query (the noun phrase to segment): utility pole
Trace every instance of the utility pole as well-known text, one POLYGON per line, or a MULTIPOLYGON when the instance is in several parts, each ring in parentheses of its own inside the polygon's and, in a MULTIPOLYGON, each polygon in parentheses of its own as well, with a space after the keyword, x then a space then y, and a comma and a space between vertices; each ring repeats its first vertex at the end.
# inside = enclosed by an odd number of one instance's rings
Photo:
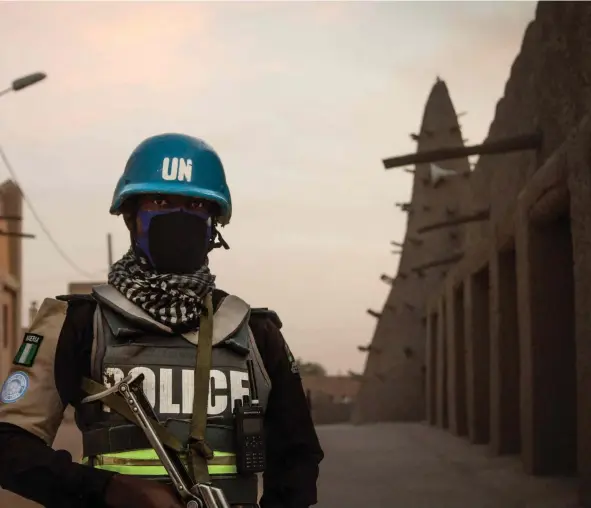
POLYGON ((107 240, 108 260, 108 266, 107 273, 109 272, 111 267, 113 263, 112 244, 112 236, 109 232, 107 235, 107 240))

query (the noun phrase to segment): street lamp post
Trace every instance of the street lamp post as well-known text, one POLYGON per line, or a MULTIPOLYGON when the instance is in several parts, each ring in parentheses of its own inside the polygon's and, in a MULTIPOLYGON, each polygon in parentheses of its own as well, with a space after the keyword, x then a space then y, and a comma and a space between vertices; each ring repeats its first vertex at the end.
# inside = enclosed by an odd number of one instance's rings
MULTIPOLYGON (((19 78, 14 80, 9 87, 3 90, 0 90, 0 97, 10 92, 16 92, 35 84, 46 78, 46 74, 41 72, 37 72, 19 78)), ((35 238, 35 235, 25 233, 6 231, 0 228, 0 236, 13 236, 23 238, 35 238)), ((0 146, 0 158, 3 160, 12 176, 15 178, 10 165, 5 156, 0 146)), ((8 216, 0 216, 0 219, 11 220, 22 220, 22 217, 8 216)))
POLYGON ((37 72, 14 80, 9 87, 3 90, 0 90, 0 96, 1 96, 10 92, 14 92, 19 91, 30 86, 39 82, 46 78, 46 74, 41 72, 37 72))

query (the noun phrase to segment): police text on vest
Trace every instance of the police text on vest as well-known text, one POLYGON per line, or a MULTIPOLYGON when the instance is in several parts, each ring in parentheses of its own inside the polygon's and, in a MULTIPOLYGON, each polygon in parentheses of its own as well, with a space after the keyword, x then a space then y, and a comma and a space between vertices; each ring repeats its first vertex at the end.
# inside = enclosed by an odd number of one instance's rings
MULTIPOLYGON (((173 368, 163 368, 155 369, 139 366, 131 369, 112 367, 105 368, 103 378, 104 386, 112 386, 129 374, 144 374, 143 389, 147 399, 158 415, 191 415, 193 404, 194 382, 194 371, 190 369, 181 369, 180 380, 178 374, 173 377, 173 368), (179 395, 179 381, 181 390, 179 395)), ((248 373, 241 370, 229 370, 225 371, 213 369, 210 372, 210 378, 208 404, 208 415, 214 416, 232 413, 236 400, 242 400, 243 396, 249 395, 248 373)), ((108 407, 102 406, 106 413, 110 411, 108 407)))

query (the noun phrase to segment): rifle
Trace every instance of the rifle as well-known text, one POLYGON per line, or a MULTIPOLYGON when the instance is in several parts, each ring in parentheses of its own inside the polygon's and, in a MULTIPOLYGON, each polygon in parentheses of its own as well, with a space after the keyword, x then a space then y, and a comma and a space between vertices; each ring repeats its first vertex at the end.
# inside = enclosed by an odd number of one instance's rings
POLYGON ((130 374, 110 388, 84 398, 81 403, 95 402, 113 395, 124 400, 135 419, 134 423, 140 427, 161 461, 186 508, 231 508, 222 490, 208 483, 202 483, 194 481, 182 462, 177 451, 166 446, 159 437, 157 416, 148 401, 143 391, 142 385, 144 374, 130 374))

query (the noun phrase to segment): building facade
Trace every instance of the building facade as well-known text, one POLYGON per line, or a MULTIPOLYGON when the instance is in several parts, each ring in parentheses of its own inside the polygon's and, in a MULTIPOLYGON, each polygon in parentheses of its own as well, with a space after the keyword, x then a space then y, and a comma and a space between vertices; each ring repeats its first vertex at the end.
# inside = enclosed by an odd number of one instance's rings
POLYGON ((348 422, 350 420, 355 401, 359 392, 360 380, 355 377, 349 376, 302 375, 302 383, 308 399, 313 419, 316 424, 327 424, 348 422))
MULTIPOLYGON (((426 304, 426 414, 429 423, 476 443, 488 445, 492 454, 511 454, 519 456, 527 473, 539 475, 578 475, 581 506, 591 506, 591 287, 591 69, 591 5, 587 3, 563 3, 541 2, 525 35, 485 143, 534 134, 540 142, 535 149, 481 156, 469 179, 469 191, 464 205, 473 215, 482 212, 480 219, 465 224, 460 258, 428 296, 426 304)), ((423 233, 425 239, 448 228, 423 233)), ((397 337, 391 333, 390 348, 397 337)), ((400 403, 390 399, 390 407, 400 403)))
POLYGON ((92 288, 99 285, 106 284, 106 282, 70 282, 68 285, 68 294, 89 294, 92 292, 92 288))
POLYGON ((20 190, 13 181, 8 180, 0 185, 0 326, 0 378, 4 379, 7 374, 21 339, 21 308, 22 260, 22 230, 22 198, 20 190))

